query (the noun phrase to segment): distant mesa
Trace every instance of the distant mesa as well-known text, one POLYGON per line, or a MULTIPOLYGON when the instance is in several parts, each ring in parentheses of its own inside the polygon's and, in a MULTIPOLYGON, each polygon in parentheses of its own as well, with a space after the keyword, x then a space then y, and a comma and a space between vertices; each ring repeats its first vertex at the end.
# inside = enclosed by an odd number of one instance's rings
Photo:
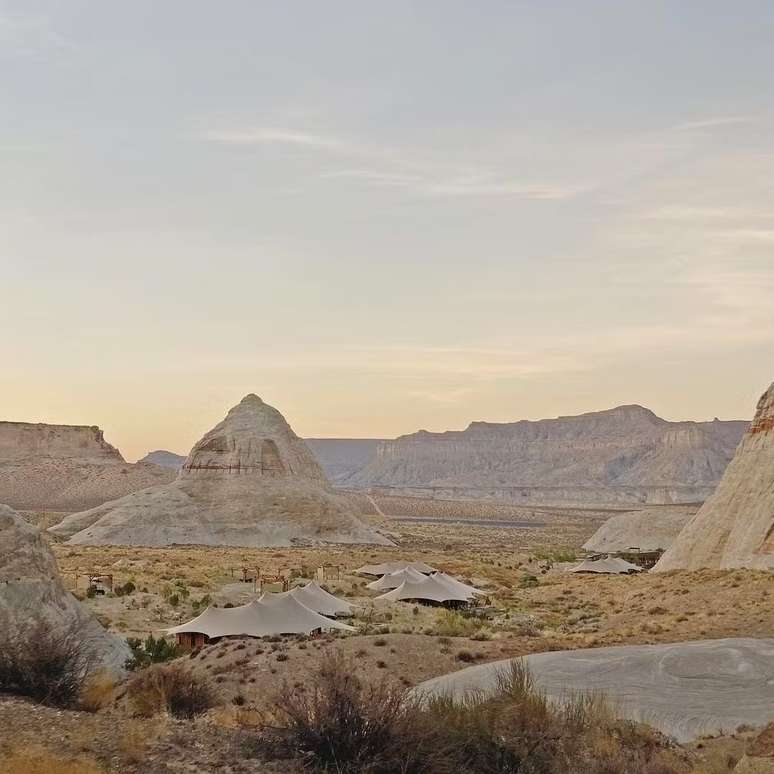
POLYGON ((180 470, 185 462, 186 458, 184 455, 179 455, 169 451, 163 450, 156 450, 149 453, 137 462, 141 464, 152 464, 164 468, 175 470, 180 470))
POLYGON ((55 425, 0 421, 0 500, 17 509, 28 510, 73 511, 89 508, 138 490, 173 480, 175 473, 153 465, 134 465, 126 463, 119 451, 105 440, 102 429, 94 426, 55 425))
POLYGON ((604 411, 542 420, 507 423, 472 422, 466 430, 435 433, 424 431, 379 443, 374 460, 340 483, 345 486, 421 496, 491 498, 524 504, 565 505, 600 504, 631 506, 701 502, 713 492, 749 424, 745 421, 668 422, 642 406, 628 405, 604 411))
POLYGON ((774 569, 774 383, 759 401, 755 417, 734 458, 728 467, 714 494, 687 524, 671 547, 662 557, 655 569, 659 571, 678 569, 718 568, 722 569, 744 567, 758 569, 774 569))
POLYGON ((81 513, 72 514, 50 531, 74 544, 155 546, 177 544, 255 546, 314 545, 324 543, 367 543, 390 545, 390 541, 358 519, 352 501, 332 490, 323 471, 305 443, 294 433, 280 412, 251 393, 229 411, 225 419, 203 437, 191 451, 173 482, 143 490, 81 513))
POLYGON ((39 628, 63 636, 77 636, 91 653, 96 666, 101 665, 120 671, 131 652, 124 641, 106 632, 93 616, 64 588, 54 556, 38 530, 26 522, 8 506, 0 505, 0 640, 20 640, 32 649, 40 644, 33 640, 39 628))

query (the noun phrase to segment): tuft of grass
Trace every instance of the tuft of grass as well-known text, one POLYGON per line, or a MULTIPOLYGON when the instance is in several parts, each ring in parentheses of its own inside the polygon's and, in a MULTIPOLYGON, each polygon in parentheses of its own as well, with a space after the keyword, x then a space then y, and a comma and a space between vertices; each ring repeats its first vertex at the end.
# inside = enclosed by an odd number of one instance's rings
POLYGON ((208 678, 198 676, 177 664, 169 665, 154 665, 136 674, 128 683, 127 690, 130 705, 135 715, 142 717, 151 717, 161 712, 165 711, 177 718, 192 718, 215 706, 217 699, 216 692, 208 678))

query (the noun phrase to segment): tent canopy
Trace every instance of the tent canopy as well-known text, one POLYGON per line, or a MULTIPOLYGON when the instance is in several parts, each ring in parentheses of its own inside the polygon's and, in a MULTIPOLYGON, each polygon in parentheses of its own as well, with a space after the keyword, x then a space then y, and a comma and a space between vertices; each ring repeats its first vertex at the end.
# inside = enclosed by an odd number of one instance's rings
POLYGON ((294 588, 286 592, 262 595, 261 599, 292 597, 311 610, 324 616, 351 615, 354 605, 331 594, 321 587, 314 579, 304 586, 294 588))
POLYGON ((375 601, 381 600, 390 602, 412 600, 430 601, 439 603, 450 602, 469 602, 472 597, 472 593, 459 591, 446 584, 437 578, 430 576, 418 581, 406 580, 397 588, 378 597, 375 601))
POLYGON ((375 565, 366 565, 356 570, 357 573, 367 575, 382 576, 410 568, 422 574, 430 574, 436 570, 420 560, 421 561, 403 561, 387 562, 375 565))
POLYGON ((385 591, 394 589, 400 586, 406 580, 411 580, 415 582, 422 580, 427 576, 409 567, 408 568, 387 574, 378 579, 367 584, 367 588, 374 590, 378 590, 385 591))
POLYGON ((465 593, 471 596, 486 596, 487 593, 476 588, 470 585, 466 584, 447 574, 442 572, 437 572, 430 577, 435 579, 446 585, 450 588, 460 593, 465 593))
POLYGON ((281 634, 308 634, 317 629, 335 629, 354 632, 354 628, 321 615, 307 607, 291 596, 271 595, 276 598, 265 599, 266 594, 260 599, 239 607, 231 608, 217 608, 209 607, 200 615, 187 623, 165 630, 170 634, 201 633, 210 638, 241 635, 258 637, 281 634))
POLYGON ((621 574, 629 574, 637 572, 641 572, 643 568, 617 557, 609 557, 593 560, 587 559, 575 567, 569 569, 569 572, 578 573, 621 574))

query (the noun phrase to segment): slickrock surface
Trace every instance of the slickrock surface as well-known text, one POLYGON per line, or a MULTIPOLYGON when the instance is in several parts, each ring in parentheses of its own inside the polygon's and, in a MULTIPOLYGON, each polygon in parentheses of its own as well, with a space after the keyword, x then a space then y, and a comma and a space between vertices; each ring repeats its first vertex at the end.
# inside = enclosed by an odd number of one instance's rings
POLYGON ((688 521, 699 509, 700 505, 685 505, 683 506, 658 506, 614 515, 600 527, 597 531, 583 546, 584 550, 598 552, 610 552, 623 551, 635 547, 645 551, 664 550, 671 546, 688 521))
POLYGON ((759 401, 755 418, 715 493, 687 525, 656 566, 656 570, 747 567, 761 569, 774 569, 774 383, 759 401))
MULTIPOLYGON (((527 656, 524 661, 538 687, 551 698, 561 700, 573 692, 588 692, 606 695, 618 713, 637 722, 644 722, 683 742, 705 735, 732 731, 743 725, 760 726, 774 719, 774 639, 729 638, 725 639, 653 645, 638 645, 543 653, 527 656)), ((423 695, 450 695, 459 699, 470 692, 492 692, 496 687, 498 674, 510 664, 506 660, 472 667, 421 683, 416 690, 423 695)))
POLYGON ((380 443, 375 461, 343 483, 353 486, 403 490, 406 494, 453 497, 462 496, 499 498, 537 504, 607 503, 612 504, 658 504, 702 501, 713 492, 748 425, 747 421, 667 422, 641 406, 633 405, 577 416, 502 424, 474 422, 466 430, 440 433, 421 432, 380 443))
MULTIPOLYGON (((26 522, 9 507, 0 504, 0 637, 13 637, 33 632, 36 626, 41 624, 55 632, 65 632, 73 625, 79 625, 85 643, 105 665, 120 668, 131 653, 124 641, 107 633, 91 615, 63 586, 55 558, 38 530, 26 522)), ((36 647, 32 641, 29 647, 36 647)))
POLYGON ((359 520, 350 500, 334 493, 306 444, 293 431, 279 411, 250 394, 194 446, 176 480, 165 486, 153 487, 82 513, 72 515, 50 530, 72 544, 101 545, 105 544, 158 546, 174 544, 268 546, 326 543, 364 543, 389 544, 388 540, 359 520))
POLYGON ((0 422, 0 500, 17 509, 33 510, 74 511, 92 507, 135 491, 172 480, 175 473, 153 465, 134 465, 126 463, 118 450, 104 440, 103 433, 98 427, 36 424, 13 422, 0 422))

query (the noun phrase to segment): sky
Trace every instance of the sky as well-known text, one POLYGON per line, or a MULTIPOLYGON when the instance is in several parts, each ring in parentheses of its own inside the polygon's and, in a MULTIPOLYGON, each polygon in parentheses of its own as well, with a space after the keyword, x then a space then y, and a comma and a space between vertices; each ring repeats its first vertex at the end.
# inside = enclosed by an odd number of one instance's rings
POLYGON ((183 453, 245 394, 253 391, 281 410, 300 436, 391 437, 420 429, 460 429, 474 420, 538 419, 639 402, 668 419, 748 418, 774 375, 774 3, 749 1, 581 2, 429 0, 418 2, 199 0, 0 0, 0 419, 98 425, 129 460, 160 447, 183 453))

